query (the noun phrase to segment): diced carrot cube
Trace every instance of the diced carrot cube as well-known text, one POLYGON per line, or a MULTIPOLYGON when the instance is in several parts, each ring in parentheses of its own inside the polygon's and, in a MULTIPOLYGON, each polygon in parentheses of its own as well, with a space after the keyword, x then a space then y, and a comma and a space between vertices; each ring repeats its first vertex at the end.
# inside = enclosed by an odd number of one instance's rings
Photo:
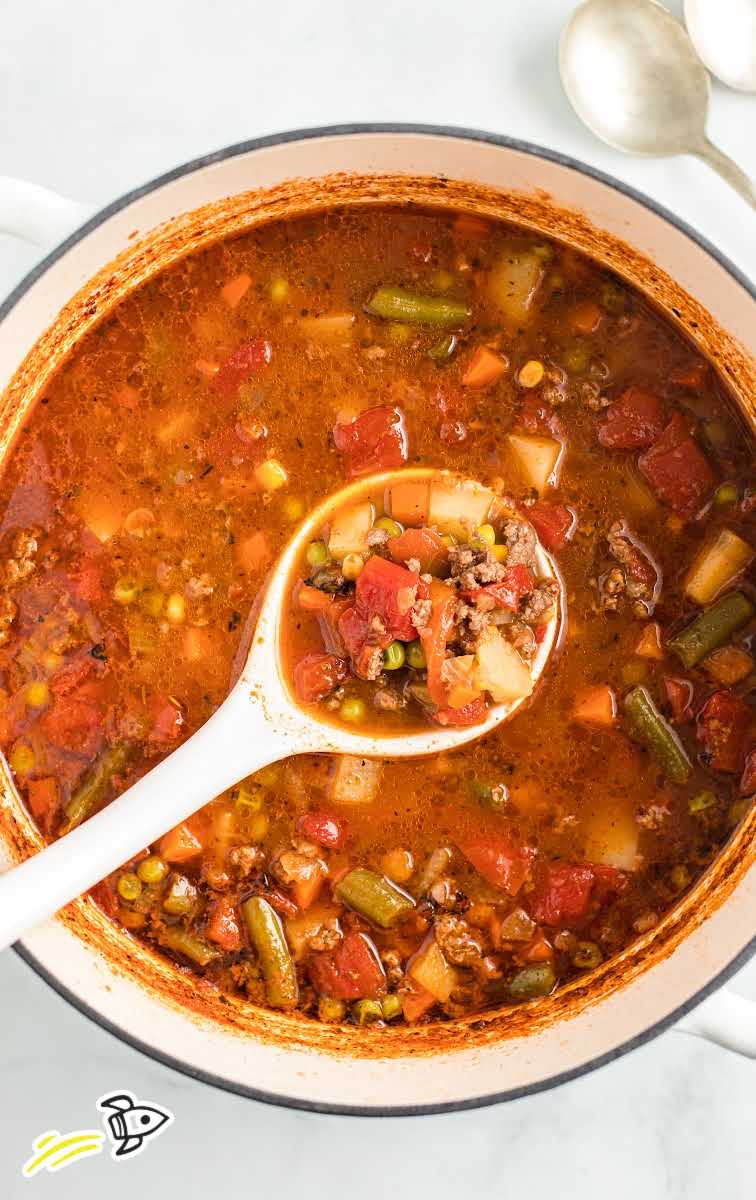
POLYGON ((587 335, 592 333, 597 329, 602 317, 602 312, 599 306, 594 301, 586 300, 577 304, 572 310, 569 318, 571 327, 574 332, 587 335))
POLYGON ((182 649, 184 659, 189 662, 197 662, 211 654, 213 648, 212 637, 208 629, 196 627, 190 627, 185 630, 182 639, 182 649))
POLYGON ((186 823, 182 822, 167 833, 161 839, 159 845, 160 854, 166 862, 175 863, 182 863, 190 860, 200 853, 203 848, 202 844, 186 823))
POLYGON ((582 723, 603 726, 610 726, 614 723, 616 716, 616 700, 613 690, 607 685, 598 685, 584 688, 576 698, 573 710, 573 719, 582 723))
POLYGON ((233 309, 239 304, 251 285, 252 281, 250 275, 246 273, 242 273, 227 282, 221 290, 221 295, 226 304, 233 309))
POLYGON ((532 939, 523 950, 523 957, 526 962, 540 962, 550 960, 553 956, 553 949, 542 929, 538 928, 532 939))
POLYGON ((404 1018, 409 1023, 414 1023, 427 1013, 436 1003, 435 998, 425 989, 418 984, 411 982, 409 988, 401 993, 401 1001, 404 1018))
POLYGON ((484 388, 498 381, 506 372, 508 364, 506 360, 486 346, 479 346, 472 355, 462 380, 464 386, 475 388, 484 388))
POLYGON ((195 368, 200 374, 209 379, 213 379, 217 375, 220 368, 220 364, 206 359, 197 359, 194 364, 195 368))
POLYGON ((314 872, 310 877, 295 881, 292 887, 292 892, 297 908, 301 911, 306 911, 315 901, 321 892, 325 876, 319 872, 314 872))
POLYGON ((237 543, 235 554, 237 565, 249 574, 255 574, 261 572, 271 560, 272 554, 265 532, 259 531, 237 543))
POLYGON ((492 226, 489 220, 469 214, 459 214, 454 218, 453 228, 454 232, 461 237, 478 238, 487 236, 491 231, 492 226))

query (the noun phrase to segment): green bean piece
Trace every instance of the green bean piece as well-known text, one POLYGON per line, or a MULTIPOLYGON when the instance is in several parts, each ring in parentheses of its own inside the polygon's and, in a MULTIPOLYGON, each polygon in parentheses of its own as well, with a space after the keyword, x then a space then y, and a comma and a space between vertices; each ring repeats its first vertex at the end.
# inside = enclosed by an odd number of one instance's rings
POLYGON ((384 878, 366 868, 355 868, 336 885, 335 894, 339 900, 381 928, 391 928, 415 906, 411 898, 400 891, 384 878))
POLYGON ((510 981, 508 987, 508 993, 512 999, 520 1001, 528 1000, 547 995, 555 988, 556 978, 553 966, 548 961, 527 966, 518 971, 510 981))
POLYGON ((646 688, 638 685, 625 698, 624 705, 632 736, 649 750, 657 760, 666 775, 672 782, 683 783, 688 779, 691 769, 691 764, 677 734, 659 712, 646 688))
POLYGON ((131 755, 131 747, 124 743, 119 743, 104 752, 73 794, 65 807, 65 821, 60 830, 61 835, 75 828, 98 808, 103 800, 113 776, 122 772, 127 765, 131 755))
POLYGON ((363 1026, 376 1023, 383 1020, 383 1011, 381 1003, 377 1000, 364 998, 356 1001, 352 1007, 352 1015, 355 1021, 359 1026, 363 1026))
POLYGON ((218 956, 219 952, 208 944, 205 940, 193 934, 179 925, 165 928, 160 937, 160 944, 165 947, 186 957, 198 965, 203 967, 218 956))
POLYGON ((705 610, 669 642, 669 647, 677 656, 686 668, 693 668, 712 651, 726 642, 734 632, 750 620, 755 611, 752 603, 743 593, 733 592, 723 597, 705 610))
POLYGON ((242 903, 242 911, 249 934, 257 952, 265 983, 268 1003, 275 1008, 291 1008, 297 1005, 298 997, 298 988, 295 968, 279 916, 268 902, 260 896, 253 896, 242 903))
POLYGON ((366 306, 366 311, 371 314, 388 320, 439 327, 462 327, 470 315, 470 309, 462 302, 440 296, 427 296, 418 294, 399 287, 385 285, 377 289, 370 298, 366 306))

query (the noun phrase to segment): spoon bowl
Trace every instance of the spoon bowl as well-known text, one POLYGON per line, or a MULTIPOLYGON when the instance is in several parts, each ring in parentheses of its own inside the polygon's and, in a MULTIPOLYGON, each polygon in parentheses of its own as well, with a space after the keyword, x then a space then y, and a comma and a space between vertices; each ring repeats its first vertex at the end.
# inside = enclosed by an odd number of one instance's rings
POLYGON ((655 0, 588 0, 577 8, 561 35, 558 65, 564 89, 578 116, 597 137, 617 149, 645 156, 692 154, 707 162, 755 208, 756 194, 753 183, 738 166, 708 140, 706 130, 710 89, 709 78, 683 26, 655 0))
MULTIPOLYGON (((360 733, 329 721, 321 709, 300 705, 289 688, 283 652, 284 628, 293 576, 306 548, 338 510, 367 494, 385 492, 394 482, 421 482, 442 478, 453 484, 473 484, 454 473, 430 468, 408 468, 365 477, 331 494, 305 518, 283 550, 268 582, 243 670, 223 704, 197 732, 135 784, 85 822, 0 877, 0 950, 26 930, 76 897, 240 779, 286 757, 304 753, 344 754, 359 758, 414 758, 454 749, 483 736, 514 715, 525 699, 491 706, 484 722, 471 726, 431 726, 419 732, 360 733)), ((540 678, 560 637, 564 608, 563 590, 558 572, 549 554, 537 542, 536 559, 540 577, 558 582, 558 600, 529 670, 535 685, 540 678)))

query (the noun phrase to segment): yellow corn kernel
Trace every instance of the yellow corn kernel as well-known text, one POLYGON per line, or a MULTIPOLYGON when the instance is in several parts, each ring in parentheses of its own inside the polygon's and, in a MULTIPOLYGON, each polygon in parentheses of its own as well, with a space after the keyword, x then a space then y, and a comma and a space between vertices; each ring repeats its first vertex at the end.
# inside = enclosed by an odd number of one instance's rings
POLYGON ((255 468, 255 478, 264 491, 271 492, 285 486, 288 481, 288 475, 282 464, 274 459, 268 459, 255 468))
POLYGON ((166 606, 165 615, 168 621, 174 624, 179 624, 183 622, 185 615, 185 600, 181 593, 174 592, 169 595, 166 606))
POLYGON ((287 520, 294 521, 298 521, 304 515, 305 509, 305 502, 299 497, 292 496, 284 498, 283 507, 283 513, 287 520))
POLYGON ((364 561, 361 555, 356 553, 350 553, 344 556, 342 563, 342 573, 345 579, 351 581, 356 580, 362 571, 364 566, 364 561))
POLYGON ((113 590, 113 597, 117 603, 124 605, 128 605, 134 602, 138 594, 138 589, 135 581, 126 577, 117 580, 113 590))
POLYGON ((276 277, 270 282, 269 293, 271 301, 276 304, 283 303, 287 298, 289 291, 289 284, 287 280, 281 277, 276 277))
POLYGON ((23 775, 27 774, 33 770, 35 765, 35 755, 33 750, 28 744, 21 742, 17 742, 12 749, 9 760, 12 771, 17 775, 23 775))
POLYGON ((504 562, 508 555, 508 547, 503 544, 495 544, 491 546, 491 551, 497 562, 504 562))
POLYGON ((492 525, 488 524, 485 524, 478 527, 477 534, 478 538, 489 546, 493 546, 496 538, 495 531, 492 525))
POLYGON ((258 843, 263 841, 268 831, 270 823, 269 818, 265 812, 260 812, 253 815, 246 827, 246 832, 251 842, 258 843))
POLYGON ((26 693, 26 703, 33 708, 41 708, 48 704, 50 699, 50 690, 47 684, 43 681, 35 681, 28 686, 26 693))
POLYGON ((545 372, 544 364, 537 360, 528 360, 519 371, 518 380, 520 386, 527 388, 533 388, 539 385, 543 379, 545 372))

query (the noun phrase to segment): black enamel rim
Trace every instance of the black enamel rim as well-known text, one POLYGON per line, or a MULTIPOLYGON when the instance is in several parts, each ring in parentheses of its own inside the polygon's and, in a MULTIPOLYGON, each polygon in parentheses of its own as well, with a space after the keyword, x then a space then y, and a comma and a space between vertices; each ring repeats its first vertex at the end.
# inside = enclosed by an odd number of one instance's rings
MULTIPOLYGON (((626 184, 593 167, 558 152, 519 139, 473 129, 408 123, 366 123, 318 127, 284 132, 237 143, 181 165, 136 188, 107 205, 44 258, 10 293, 0 306, 0 323, 43 273, 89 233, 136 200, 189 173, 256 150, 297 141, 338 136, 382 133, 392 135, 427 135, 486 143, 538 157, 589 177, 622 194, 654 213, 691 239, 711 257, 756 301, 756 287, 733 263, 698 232, 661 205, 626 184)), ((53 990, 101 1028, 151 1058, 191 1078, 222 1090, 276 1106, 327 1114, 359 1116, 417 1116, 467 1110, 534 1095, 578 1078, 615 1060, 664 1032, 736 973, 756 952, 755 935, 731 962, 674 1011, 628 1041, 572 1069, 537 1082, 468 1099, 437 1104, 372 1106, 317 1102, 248 1087, 194 1067, 146 1043, 109 1020, 74 993, 31 953, 20 941, 13 946, 16 952, 53 990)))

